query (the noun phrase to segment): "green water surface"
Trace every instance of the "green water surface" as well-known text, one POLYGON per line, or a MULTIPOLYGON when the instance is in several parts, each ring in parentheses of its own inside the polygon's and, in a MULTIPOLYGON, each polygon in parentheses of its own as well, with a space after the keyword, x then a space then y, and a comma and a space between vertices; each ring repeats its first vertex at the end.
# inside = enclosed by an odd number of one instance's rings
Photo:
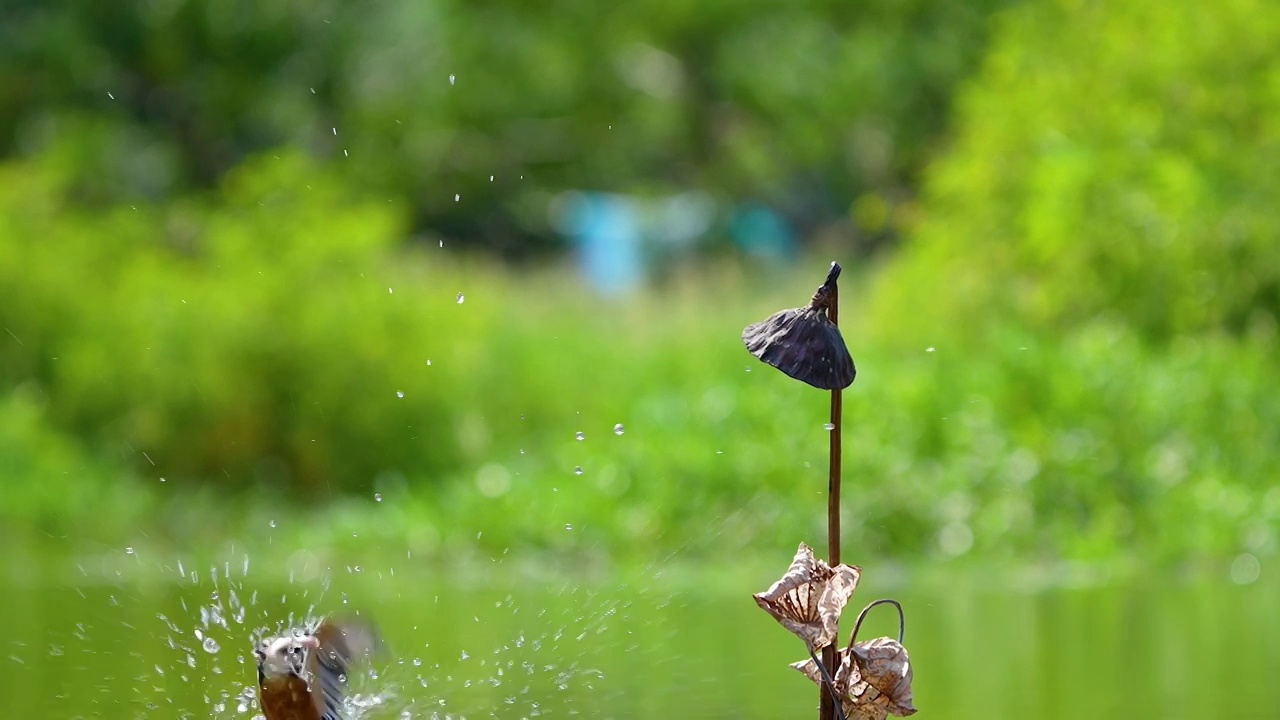
MULTIPOLYGON (((6 611, 0 615, 0 694, 11 718, 253 718, 251 647, 254 632, 312 612, 360 611, 378 622, 389 647, 375 667, 353 679, 367 718, 814 718, 817 691, 786 664, 802 658, 803 646, 754 606, 749 593, 764 589, 787 565, 738 561, 716 566, 680 561, 629 570, 556 566, 514 553, 446 570, 401 551, 350 565, 331 565, 300 551, 283 568, 258 567, 251 556, 229 550, 217 564, 119 551, 76 557, 10 556, 0 582, 6 611)), ((1279 586, 1265 571, 1246 585, 1208 571, 1186 578, 1128 572, 1121 578, 1065 566, 1031 571, 984 572, 954 567, 897 570, 866 568, 853 606, 888 594, 900 600, 909 613, 906 639, 915 673, 915 702, 921 718, 1280 718, 1279 586)), ((867 623, 864 638, 896 632, 896 616, 880 607, 867 623)))

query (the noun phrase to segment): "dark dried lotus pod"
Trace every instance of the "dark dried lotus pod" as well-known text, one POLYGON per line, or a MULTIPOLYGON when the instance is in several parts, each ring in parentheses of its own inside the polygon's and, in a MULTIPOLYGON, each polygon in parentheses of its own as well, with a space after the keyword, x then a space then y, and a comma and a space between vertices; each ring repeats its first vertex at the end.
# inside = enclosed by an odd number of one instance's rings
POLYGON ((825 283, 820 286, 807 306, 780 311, 761 321, 747 326, 742 333, 743 342, 752 355, 792 377, 818 388, 831 390, 847 388, 855 379, 856 369, 839 329, 827 316, 827 307, 841 268, 833 262, 825 283))

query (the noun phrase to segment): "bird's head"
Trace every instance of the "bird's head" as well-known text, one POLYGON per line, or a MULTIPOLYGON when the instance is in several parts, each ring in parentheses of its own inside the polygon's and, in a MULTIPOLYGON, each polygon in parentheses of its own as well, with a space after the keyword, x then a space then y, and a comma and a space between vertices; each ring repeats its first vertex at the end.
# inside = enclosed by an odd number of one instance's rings
POLYGON ((316 649, 319 645, 317 638, 310 635, 301 635, 287 634, 283 636, 263 639, 254 651, 260 675, 265 678, 292 675, 303 676, 308 650, 316 649))

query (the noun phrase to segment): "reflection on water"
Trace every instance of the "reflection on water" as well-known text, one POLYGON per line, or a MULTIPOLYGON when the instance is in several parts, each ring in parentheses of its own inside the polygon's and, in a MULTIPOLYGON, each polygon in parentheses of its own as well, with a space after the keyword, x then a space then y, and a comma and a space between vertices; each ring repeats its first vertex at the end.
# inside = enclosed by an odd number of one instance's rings
MULTIPOLYGON (((277 577, 234 557, 214 567, 128 557, 148 572, 132 573, 116 559, 10 563, 0 582, 7 611, 0 618, 1 691, 13 718, 250 718, 256 715, 252 640, 315 612, 361 610, 380 623, 390 650, 377 666, 353 679, 353 716, 370 718, 513 718, 575 715, 595 718, 810 718, 818 696, 807 680, 785 666, 804 655, 801 645, 756 608, 749 594, 766 587, 777 568, 761 564, 706 582, 691 572, 639 571, 592 579, 513 580, 498 562, 490 573, 469 573, 463 587, 404 558, 321 573, 277 577)), ((866 573, 852 606, 891 593, 908 609, 907 644, 915 666, 915 699, 923 718, 1163 718, 1280 716, 1278 588, 1264 567, 1258 581, 1244 587, 1216 577, 1183 582, 1156 578, 1070 587, 984 579, 959 571, 908 572, 894 587, 878 586, 874 569, 866 573)), ((896 632, 893 612, 870 618, 863 638, 896 632)))

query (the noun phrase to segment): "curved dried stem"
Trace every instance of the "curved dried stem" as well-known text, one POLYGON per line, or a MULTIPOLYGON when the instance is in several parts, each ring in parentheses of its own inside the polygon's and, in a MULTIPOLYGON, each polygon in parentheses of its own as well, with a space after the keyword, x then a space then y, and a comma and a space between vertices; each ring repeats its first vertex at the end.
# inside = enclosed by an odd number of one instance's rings
POLYGON ((852 647, 855 643, 861 624, 868 613, 873 607, 883 604, 891 604, 897 609, 899 617, 899 624, 898 643, 900 644, 904 641, 905 629, 905 617, 903 609, 899 602, 893 599, 887 598, 883 598, 871 602, 861 610, 857 618, 847 646, 852 647))

